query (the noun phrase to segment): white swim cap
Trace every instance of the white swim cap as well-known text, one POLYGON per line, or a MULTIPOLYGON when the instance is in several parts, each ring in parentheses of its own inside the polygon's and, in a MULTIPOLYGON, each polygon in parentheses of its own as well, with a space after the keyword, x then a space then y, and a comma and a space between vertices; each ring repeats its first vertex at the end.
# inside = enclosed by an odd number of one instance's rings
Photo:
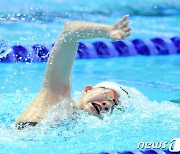
POLYGON ((126 97, 130 98, 128 91, 127 92, 126 87, 119 84, 115 82, 105 81, 103 82, 101 82, 95 85, 94 87, 102 87, 109 88, 115 91, 120 98, 124 97, 128 98, 126 97))

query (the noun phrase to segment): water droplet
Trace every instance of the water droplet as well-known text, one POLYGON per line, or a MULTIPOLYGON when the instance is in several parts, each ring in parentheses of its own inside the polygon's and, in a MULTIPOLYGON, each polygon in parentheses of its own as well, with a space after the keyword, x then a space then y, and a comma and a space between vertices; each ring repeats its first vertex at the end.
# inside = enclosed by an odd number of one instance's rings
POLYGON ((8 82, 8 78, 5 78, 5 82, 8 82))
POLYGON ((27 86, 26 88, 25 86, 24 91, 27 92, 28 90, 27 86))
POLYGON ((25 18, 21 18, 22 21, 25 21, 25 18))

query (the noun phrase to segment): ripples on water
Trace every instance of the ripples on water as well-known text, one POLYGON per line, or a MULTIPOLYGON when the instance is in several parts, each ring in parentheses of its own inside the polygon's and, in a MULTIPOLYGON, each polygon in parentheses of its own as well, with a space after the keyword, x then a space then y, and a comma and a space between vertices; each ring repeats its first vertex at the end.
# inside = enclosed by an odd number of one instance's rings
POLYGON ((30 45, 38 43, 53 43, 57 38, 65 22, 75 20, 82 20, 109 24, 113 24, 117 20, 124 14, 130 14, 130 18, 132 21, 132 25, 133 29, 130 39, 139 38, 149 38, 158 36, 161 37, 172 37, 179 34, 179 24, 180 4, 178 0, 153 0, 150 2, 147 0, 142 0, 138 1, 134 0, 124 1, 115 0, 111 1, 105 0, 93 0, 86 3, 82 0, 73 0, 67 1, 63 0, 59 1, 54 0, 54 1, 43 0, 39 1, 29 1, 25 3, 21 0, 19 1, 15 0, 9 5, 9 1, 1 1, 0 6, 3 6, 0 11, 0 35, 4 38, 8 40, 10 45, 16 44, 20 44, 25 45, 30 44, 30 45), (23 9, 21 8, 23 3, 23 9))
POLYGON ((23 10, 22 7, 22 0, 17 0, 12 2, 11 7, 8 2, 4 1, 0 2, 1 6, 5 6, 1 8, 1 17, 6 19, 15 20, 23 20, 32 21, 36 20, 45 21, 51 21, 60 17, 65 18, 84 18, 84 15, 92 14, 93 15, 100 15, 109 16, 121 13, 121 14, 127 12, 132 15, 158 16, 167 15, 177 15, 180 11, 180 2, 175 0, 174 1, 170 0, 151 0, 151 3, 147 0, 141 0, 137 1, 135 0, 123 1, 115 0, 111 1, 103 0, 93 0, 86 3, 82 0, 78 0, 74 1, 74 0, 67 1, 63 0, 59 1, 50 1, 46 0, 36 1, 30 1, 23 4, 23 10), (132 5, 135 3, 137 5, 132 5))

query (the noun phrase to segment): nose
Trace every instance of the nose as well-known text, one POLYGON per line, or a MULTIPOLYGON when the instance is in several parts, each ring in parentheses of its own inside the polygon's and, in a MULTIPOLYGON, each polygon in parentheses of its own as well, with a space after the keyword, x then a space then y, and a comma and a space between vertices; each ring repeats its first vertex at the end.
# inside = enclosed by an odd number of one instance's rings
POLYGON ((112 105, 112 103, 110 102, 106 102, 104 101, 101 103, 102 105, 103 110, 108 111, 112 105))

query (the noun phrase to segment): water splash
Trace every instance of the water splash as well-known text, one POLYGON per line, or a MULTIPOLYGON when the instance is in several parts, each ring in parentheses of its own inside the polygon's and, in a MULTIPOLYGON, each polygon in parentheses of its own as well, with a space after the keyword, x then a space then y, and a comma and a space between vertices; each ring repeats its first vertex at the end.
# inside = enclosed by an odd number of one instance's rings
MULTIPOLYGON (((164 141, 169 141, 173 136, 177 136, 180 124, 179 120, 180 114, 179 112, 180 106, 176 104, 167 101, 161 102, 151 101, 136 89, 134 88, 128 88, 131 99, 128 103, 128 107, 125 113, 115 109, 111 116, 105 114, 103 120, 98 119, 97 117, 91 116, 87 113, 83 111, 78 111, 78 117, 74 119, 66 119, 68 116, 66 109, 73 106, 71 100, 60 98, 61 104, 58 104, 54 107, 50 108, 48 113, 43 121, 35 127, 30 127, 22 131, 6 126, 11 124, 9 121, 17 117, 35 95, 23 94, 17 96, 15 102, 13 100, 15 94, 0 95, 1 102, 0 107, 1 122, 0 129, 0 146, 4 149, 11 149, 15 151, 33 151, 41 152, 45 145, 52 153, 55 149, 62 152, 66 150, 77 153, 87 151, 99 152, 106 150, 111 151, 114 149, 122 150, 135 149, 139 141, 155 141, 159 140, 164 141), (63 118, 64 120, 60 122, 57 119, 57 117, 63 118), (4 122, 3 122, 2 118, 5 113, 4 122), (76 149, 74 149, 74 143, 76 143, 76 149), (21 99, 21 103, 17 104, 21 99), (94 151, 94 146, 97 149, 94 151)), ((80 96, 80 92, 75 91, 73 95, 77 98, 80 96)))
POLYGON ((0 58, 6 57, 6 55, 10 53, 12 50, 13 49, 8 49, 8 41, 0 36, 0 58))

